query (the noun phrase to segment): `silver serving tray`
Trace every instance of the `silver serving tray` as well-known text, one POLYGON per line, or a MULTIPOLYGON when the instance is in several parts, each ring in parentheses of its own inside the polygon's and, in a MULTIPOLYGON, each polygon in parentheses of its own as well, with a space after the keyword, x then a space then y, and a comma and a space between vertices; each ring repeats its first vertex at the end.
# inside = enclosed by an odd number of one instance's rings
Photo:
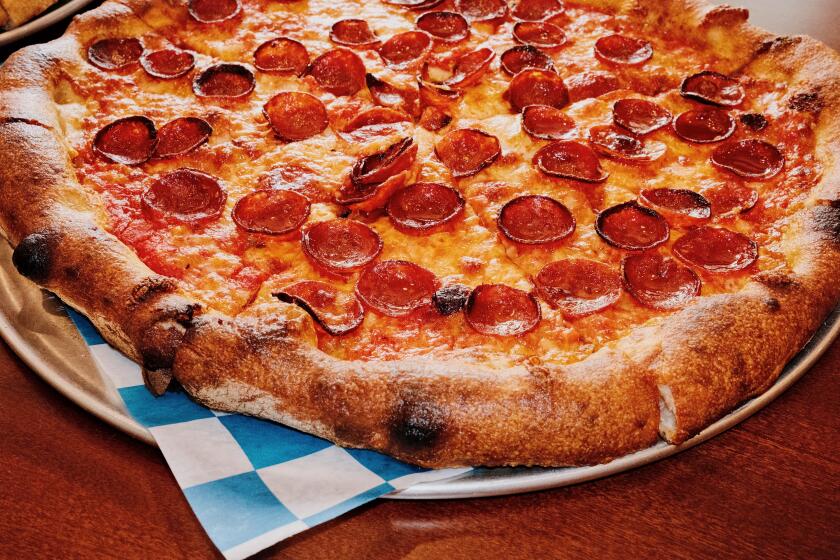
MULTIPOLYGON (((19 276, 11 264, 11 248, 0 239, 0 335, 26 364, 60 392, 83 408, 123 431, 151 445, 155 443, 149 432, 129 415, 113 386, 97 369, 83 340, 55 297, 19 276)), ((829 317, 801 352, 789 362, 777 382, 765 393, 745 403, 683 444, 675 446, 661 442, 649 448, 601 465, 569 468, 506 468, 478 469, 447 480, 419 484, 386 497, 400 499, 433 499, 479 497, 527 492, 578 483, 614 474, 659 460, 694 446, 726 430, 747 418, 771 402, 795 382, 830 346, 840 331, 840 306, 829 317)))

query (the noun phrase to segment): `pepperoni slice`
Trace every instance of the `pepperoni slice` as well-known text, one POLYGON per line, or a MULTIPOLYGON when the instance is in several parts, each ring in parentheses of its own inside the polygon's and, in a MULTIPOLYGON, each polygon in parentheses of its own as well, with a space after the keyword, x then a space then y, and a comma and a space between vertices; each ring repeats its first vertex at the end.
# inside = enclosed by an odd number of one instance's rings
POLYGON ((507 2, 504 0, 455 0, 455 10, 471 22, 486 21, 502 18, 507 14, 508 10, 507 2))
POLYGON ((383 0, 384 3, 408 8, 414 10, 421 10, 434 8, 434 7, 443 2, 443 0, 383 0))
POLYGON ((423 128, 430 131, 438 131, 444 128, 450 124, 452 120, 452 116, 433 106, 428 106, 423 112, 419 121, 419 125, 423 128))
POLYGON ((661 142, 649 140, 645 141, 625 133, 611 126, 595 126, 590 129, 589 133, 590 141, 597 151, 602 154, 615 159, 634 162, 650 162, 658 159, 666 152, 666 145, 661 142))
POLYGON ((513 36, 515 40, 521 43, 539 48, 548 49, 552 49, 559 48, 567 42, 567 37, 561 28, 554 24, 546 22, 520 22, 514 25, 513 32, 513 36))
POLYGON ((440 41, 453 43, 465 40, 470 37, 470 28, 469 24, 463 16, 454 12, 440 11, 438 12, 428 12, 422 15, 417 19, 416 24, 419 29, 429 34, 440 41))
POLYGON ((732 272, 742 270, 753 264, 758 259, 758 248, 755 242, 742 234, 724 228, 704 226, 690 231, 675 242, 673 246, 673 251, 676 256, 690 264, 698 266, 709 272, 718 273, 732 272))
POLYGON ((294 303, 302 308, 328 333, 335 336, 339 336, 352 331, 360 325, 364 318, 364 310, 361 304, 353 294, 340 291, 328 284, 320 281, 301 281, 285 287, 273 295, 282 301, 288 303, 294 303))
POLYGON ((692 225, 707 219, 711 216, 711 204, 705 197, 691 190, 683 189, 657 188, 659 189, 643 189, 640 194, 640 201, 643 205, 656 210, 674 225, 692 225))
POLYGON ((739 105, 745 97, 744 89, 736 80, 720 73, 709 71, 704 71, 688 77, 681 83, 680 92, 682 96, 701 102, 719 106, 732 107, 739 105))
POLYGON ((479 130, 470 128, 450 131, 435 145, 435 154, 452 173, 453 177, 459 178, 474 175, 494 162, 499 156, 501 152, 500 143, 496 137, 479 130))
POLYGON ((511 77, 526 69, 535 69, 549 71, 554 71, 554 64, 552 58, 535 47, 528 45, 520 45, 507 50, 500 56, 501 69, 511 77))
POLYGON ((561 109, 569 103, 569 93, 562 79, 556 73, 544 70, 524 70, 516 75, 511 81, 508 89, 505 94, 508 101, 516 112, 521 112, 527 105, 546 105, 561 109))
POLYGON ((753 189, 736 183, 715 186, 705 191, 704 194, 711 204, 711 210, 714 215, 719 216, 725 216, 746 211, 754 207, 757 202, 759 197, 757 192, 753 189))
POLYGON ((422 106, 434 106, 445 110, 462 96, 462 92, 444 85, 428 82, 418 78, 419 95, 422 106))
POLYGON ((306 70, 310 60, 308 52, 304 45, 295 40, 284 37, 279 37, 265 42, 258 47, 254 54, 255 66, 261 71, 298 76, 302 75, 306 70))
POLYGON ((103 70, 113 71, 125 69, 138 62, 144 50, 142 43, 137 38, 111 38, 100 40, 90 45, 87 52, 89 61, 95 66, 103 70))
POLYGON ((225 21, 234 17, 240 12, 241 8, 239 0, 189 0, 188 9, 191 16, 197 21, 203 23, 215 23, 225 21))
POLYGON ((365 78, 367 87, 374 102, 380 106, 396 108, 416 116, 419 112, 419 96, 418 92, 407 89, 399 88, 388 83, 378 78, 372 74, 366 74, 365 78))
POLYGON ((629 293, 644 306, 659 310, 671 310, 682 308, 700 293, 701 282, 698 276, 692 270, 677 263, 674 259, 668 258, 654 252, 647 252, 639 254, 629 255, 623 260, 622 269, 624 284, 629 293))
POLYGON ((359 159, 353 167, 351 174, 351 180, 354 186, 358 187, 378 184, 399 173, 408 169, 414 162, 416 155, 417 147, 412 138, 404 138, 380 152, 359 159))
POLYGON ((139 61, 142 67, 150 76, 161 79, 170 79, 177 78, 186 74, 194 67, 195 59, 194 55, 189 52, 172 48, 168 48, 149 52, 144 52, 139 61))
POLYGON ((640 39, 617 34, 613 34, 601 38, 596 41, 594 49, 596 57, 605 62, 621 65, 638 65, 642 64, 651 58, 653 54, 653 49, 649 42, 640 39))
POLYGON ((722 141, 732 135, 736 127, 736 121, 725 111, 712 107, 687 111, 678 116, 674 123, 674 129, 677 135, 688 141, 698 143, 710 143, 722 141))
POLYGON ((221 215, 226 199, 226 194, 217 179, 206 173, 191 168, 181 168, 165 174, 157 179, 141 194, 141 201, 144 212, 151 218, 159 221, 197 224, 216 219, 221 215))
POLYGON ((287 143, 306 139, 319 134, 327 128, 328 124, 327 112, 322 102, 313 95, 302 92, 281 92, 270 99, 264 106, 263 111, 276 135, 287 143))
POLYGON ((193 92, 200 97, 223 98, 239 98, 249 95, 255 88, 255 79, 253 73, 243 65, 231 63, 221 63, 209 67, 199 74, 193 82, 193 92))
POLYGON ((632 200, 609 208, 600 213, 596 219, 595 224, 596 232, 609 244, 620 249, 633 250, 643 250, 653 248, 665 242, 669 237, 669 225, 662 216, 652 209, 644 207, 632 200))
POLYGON ((371 128, 382 129, 389 125, 410 121, 410 117, 405 113, 401 111, 385 107, 376 107, 359 114, 343 127, 342 132, 347 133, 351 133, 361 129, 366 129, 371 128))
POLYGON ((93 142, 93 150, 101 156, 113 162, 128 165, 137 165, 148 161, 151 157, 158 142, 157 132, 154 124, 149 118, 142 116, 133 116, 116 120, 101 129, 96 135, 93 142))
POLYGON ((488 48, 481 48, 462 55, 456 59, 451 76, 442 84, 446 86, 457 89, 463 89, 477 82, 486 72, 495 56, 494 50, 488 48))
POLYGON ((537 326, 541 318, 540 306, 533 296, 524 291, 501 284, 483 284, 474 288, 467 301, 465 308, 465 318, 468 324, 479 333, 498 336, 518 336, 528 333, 537 326))
POLYGON ((578 258, 570 258, 552 262, 543 267, 535 278, 535 283, 541 297, 553 308, 558 308, 566 318, 579 318, 602 310, 612 305, 619 299, 621 292, 621 276, 607 265, 593 260, 578 258))
POLYGON ((357 221, 346 219, 335 219, 316 223, 304 230, 301 242, 304 253, 316 263, 328 271, 339 274, 348 274, 365 266, 372 262, 380 254, 383 244, 381 238, 376 232, 366 225, 357 221))
POLYGON ((383 43, 379 49, 379 53, 383 60, 390 66, 397 68, 405 68, 423 58, 430 51, 432 44, 430 36, 426 33, 421 31, 407 31, 393 36, 383 43))
POLYGON ((439 282, 433 273, 411 262, 399 260, 385 260, 367 269, 360 275, 356 288, 357 295, 365 305, 386 316, 397 317, 406 315, 419 308, 430 304, 433 296, 439 286, 439 282))
POLYGON ((554 17, 563 13, 565 9, 563 3, 559 0, 520 0, 513 9, 511 14, 514 19, 525 22, 539 22, 554 17))
POLYGON ((379 40, 370 27, 366 20, 360 19, 345 19, 337 22, 332 25, 329 37, 334 42, 340 45, 362 47, 369 47, 378 44, 379 40))
POLYGON ((497 223, 500 230, 507 238, 518 243, 527 244, 541 244, 557 242, 567 237, 574 231, 576 223, 572 214, 563 204, 547 196, 541 195, 525 195, 513 199, 503 206, 497 219, 497 223))
POLYGON ((648 134, 665 126, 671 122, 672 116, 668 110, 661 106, 648 100, 630 98, 617 101, 613 106, 613 122, 618 126, 638 135, 648 134))
POLYGON ((307 69, 307 73, 312 76, 322 88, 336 96, 349 96, 354 94, 364 87, 366 71, 362 60, 352 51, 342 48, 338 48, 326 52, 314 60, 307 69))
POLYGON ((245 231, 270 235, 279 235, 295 231, 306 221, 310 211, 310 204, 307 198, 293 190, 280 190, 268 189, 251 192, 237 202, 232 211, 232 217, 235 223, 245 231))
POLYGON ((533 159, 533 164, 542 172, 551 176, 573 179, 586 182, 600 182, 606 180, 609 175, 601 166, 597 154, 589 147, 580 143, 572 141, 557 141, 549 144, 537 151, 533 159))
POLYGON ((610 72, 598 71, 593 72, 583 72, 569 77, 566 81, 567 86, 569 90, 569 97, 572 102, 576 102, 584 99, 595 98, 618 89, 620 85, 618 78, 610 72))
POLYGON ((550 140, 558 140, 566 138, 575 130, 575 124, 573 119, 558 109, 543 105, 532 105, 525 108, 522 113, 522 127, 528 134, 536 138, 550 140))
POLYGON ((394 193, 391 197, 386 208, 388 216, 397 228, 411 232, 426 232, 451 221, 463 212, 465 202, 457 190, 439 183, 428 183, 416 183, 394 193))
POLYGON ((212 133, 212 127, 205 120, 194 117, 183 117, 172 120, 161 128, 158 132, 158 143, 154 155, 158 158, 164 158, 183 155, 206 143, 212 133))
POLYGON ((713 151, 711 161, 714 165, 748 179, 769 179, 777 174, 783 169, 785 161, 784 157, 776 147, 764 141, 750 139, 734 142, 729 142, 720 146, 713 151))

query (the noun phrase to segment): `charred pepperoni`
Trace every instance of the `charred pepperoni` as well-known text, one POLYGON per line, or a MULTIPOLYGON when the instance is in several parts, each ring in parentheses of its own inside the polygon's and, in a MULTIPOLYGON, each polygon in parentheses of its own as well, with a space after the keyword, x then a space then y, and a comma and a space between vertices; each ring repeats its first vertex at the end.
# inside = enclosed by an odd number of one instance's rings
POLYGON ((502 18, 507 14, 508 10, 507 2, 504 0, 455 0, 455 10, 464 16, 467 20, 475 22, 478 21, 487 21, 502 18))
POLYGON ((682 96, 701 102, 719 106, 732 107, 739 105, 743 100, 745 96, 744 90, 737 80, 716 72, 704 71, 686 78, 681 85, 680 92, 682 96))
POLYGON ((497 221, 500 231, 510 240, 524 244, 541 244, 557 242, 567 237, 574 231, 576 223, 572 214, 563 204, 547 196, 539 195, 526 195, 515 198, 504 205, 499 214, 497 221))
POLYGON ((435 145, 435 152, 437 156, 452 173, 453 177, 459 178, 474 175, 491 164, 499 157, 501 150, 499 142, 496 137, 476 129, 460 129, 449 132, 435 145))
POLYGON ((650 308, 660 310, 673 310, 683 307, 700 293, 701 283, 699 277, 690 269, 679 264, 673 259, 662 256, 654 252, 646 252, 625 257, 622 264, 624 284, 628 292, 643 305, 650 308))
POLYGON ((128 165, 137 165, 148 161, 151 157, 158 142, 158 136, 154 123, 145 116, 133 116, 114 121, 103 128, 96 135, 93 142, 93 150, 101 156, 113 162, 128 165))
POLYGON ((599 71, 592 72, 584 72, 568 77, 566 82, 569 92, 569 96, 572 103, 585 99, 598 97, 607 93, 617 90, 620 86, 618 79, 615 75, 609 72, 599 71))
POLYGON ((342 48, 338 48, 326 52, 317 58, 311 63, 306 72, 313 77, 322 88, 336 96, 349 96, 354 94, 364 87, 366 71, 363 63, 359 56, 349 50, 342 48))
POLYGON ((595 53, 596 57, 605 62, 620 65, 638 65, 642 64, 651 58, 653 54, 653 49, 649 42, 640 39, 617 34, 615 34, 599 38, 595 44, 595 53))
POLYGON ((563 13, 565 9, 563 3, 559 0, 519 0, 511 12, 512 17, 517 20, 525 22, 536 22, 548 19, 554 17, 563 13))
POLYGON ((203 23, 216 23, 228 20, 234 17, 240 12, 241 8, 239 0, 189 0, 188 9, 191 16, 197 21, 203 23))
POLYGON ((536 138, 550 140, 560 140, 569 137, 575 129, 575 124, 572 118, 568 116, 560 110, 553 107, 541 105, 533 105, 525 108, 522 113, 522 127, 528 134, 536 138))
POLYGON ((285 287, 274 295, 286 303, 294 303, 302 308, 328 333, 335 336, 346 334, 361 325, 364 318, 364 310, 361 304, 353 294, 340 291, 326 283, 318 281, 302 281, 285 287))
POLYGON ((270 235, 280 235, 295 231, 306 221, 310 211, 310 204, 307 198, 293 190, 270 190, 258 190, 250 193, 238 201, 232 210, 232 217, 235 223, 245 231, 270 235))
POLYGON ((417 183, 396 191, 391 197, 386 208, 387 213, 390 219, 398 229, 422 233, 447 223, 463 213, 465 203, 459 192, 448 186, 438 183, 417 183))
POLYGON ((284 141, 291 142, 302 140, 318 135, 326 129, 328 124, 327 112, 322 102, 311 94, 300 92, 283 92, 274 96, 264 105, 263 112, 277 136, 284 141))
POLYGON ((172 120, 161 128, 158 132, 158 143, 154 155, 159 158, 173 157, 185 154, 199 147, 208 140, 212 132, 212 127, 205 120, 194 117, 185 117, 172 120))
POLYGON ((365 266, 372 262, 380 254, 383 244, 381 238, 376 232, 363 223, 346 219, 336 219, 317 223, 304 230, 301 243, 305 254, 320 266, 328 271, 339 274, 348 274, 365 266))
POLYGON ((541 318, 540 306, 533 296, 524 291, 501 284, 483 284, 476 287, 469 296, 465 308, 465 318, 467 322, 473 329, 482 334, 501 336, 517 336, 525 334, 535 329, 541 318))
POLYGON ((707 219, 711 216, 711 205, 705 197, 691 190, 683 189, 657 188, 659 189, 645 189, 641 191, 639 200, 643 205, 654 209, 662 215, 671 223, 675 225, 692 225, 707 219))
POLYGON ((549 71, 554 71, 554 64, 552 58, 535 47, 528 45, 520 45, 509 49, 501 55, 500 60, 502 70, 509 75, 513 76, 526 69, 535 69, 549 71))
POLYGON ((172 79, 180 77, 188 73, 194 66, 195 58, 192 53, 173 48, 169 48, 155 51, 146 52, 140 57, 139 61, 142 67, 150 76, 161 79, 172 79))
POLYGON ((470 25, 462 15, 452 12, 440 11, 438 12, 428 12, 422 15, 417 19, 416 24, 419 29, 429 34, 435 38, 441 41, 454 43, 465 40, 470 36, 470 25))
POLYGON ((433 273, 411 262, 398 260, 386 260, 366 269, 359 278, 356 288, 357 295, 366 306, 383 315, 394 317, 404 316, 421 307, 431 304, 432 298, 439 286, 439 282, 433 273))
POLYGON ((665 126, 671 122, 672 116, 668 110, 653 102, 641 99, 628 98, 617 101, 613 106, 613 120, 616 125, 638 135, 648 134, 665 126))
POLYGON ((754 207, 758 200, 758 193, 753 189, 736 183, 719 185, 711 188, 704 192, 705 197, 710 201, 712 213, 717 216, 725 216, 746 211, 754 207))
POLYGON ((555 49, 560 47, 566 43, 567 37, 561 28, 554 24, 546 22, 518 22, 513 29, 513 36, 515 40, 521 43, 544 49, 555 49))
POLYGON ((451 315, 461 310, 465 305, 471 291, 470 287, 460 284, 452 284, 438 289, 433 296, 433 302, 438 312, 442 315, 446 316, 451 315))
POLYGON ((142 43, 137 38, 111 38, 98 41, 89 46, 87 53, 89 61, 95 66, 103 70, 113 71, 126 69, 139 61, 144 49, 142 43))
POLYGON ((508 101, 516 112, 521 112, 527 105, 546 105, 557 108, 562 108, 569 103, 569 93, 562 79, 556 73, 544 70, 524 70, 516 75, 511 81, 506 94, 508 101))
POLYGON ((710 143, 722 141, 732 135, 736 127, 735 120, 725 111, 712 107, 708 107, 685 112, 678 116, 674 123, 674 129, 678 136, 688 141, 698 143, 710 143))
POLYGON ((648 162, 657 160, 665 153, 666 147, 664 143, 656 141, 639 139, 611 126, 596 126, 591 128, 589 134, 591 143, 599 153, 615 159, 636 162, 648 162))
POLYGON ((366 20, 360 19, 345 19, 337 22, 332 25, 330 35, 330 39, 335 43, 346 46, 365 47, 369 47, 379 43, 379 39, 370 28, 366 20))
POLYGON ((723 228, 704 226, 690 231, 675 242, 673 246, 674 254, 684 261, 702 268, 708 272, 719 273, 733 272, 745 269, 754 263, 758 257, 758 249, 756 243, 742 234, 723 228))
POLYGON ((535 282, 539 294, 551 307, 559 309, 566 318, 579 318, 602 310, 612 305, 619 299, 621 292, 621 277, 617 272, 605 264, 587 259, 571 258, 552 262, 543 267, 535 278, 535 282))
POLYGON ((603 240, 615 247, 627 250, 641 250, 650 249, 662 244, 669 238, 669 227, 666 221, 654 210, 641 206, 636 201, 629 201, 609 208, 600 213, 597 218, 595 224, 596 231, 603 240))
POLYGON ((590 148, 577 142, 569 141, 558 141, 550 143, 537 151, 533 159, 533 164, 542 172, 551 176, 573 179, 586 182, 600 182, 606 180, 609 175, 601 166, 597 154, 590 148))
POLYGON ((289 75, 300 76, 305 72, 309 63, 309 54, 304 45, 295 40, 284 37, 279 37, 268 41, 259 46, 254 54, 255 66, 262 71, 289 75))
POLYGON ((148 189, 143 192, 141 199, 144 212, 151 218, 159 221, 198 224, 217 219, 221 215, 226 199, 226 194, 217 180, 209 174, 190 168, 182 168, 165 174, 154 181, 148 189))
POLYGON ((255 88, 255 79, 253 73, 244 65, 229 63, 220 63, 207 68, 198 75, 193 83, 193 91, 198 97, 221 98, 239 98, 249 95, 255 88))
POLYGON ((379 53, 383 60, 390 66, 397 68, 404 68, 424 58, 430 50, 432 45, 430 37, 427 33, 420 31, 408 31, 393 36, 383 43, 379 49, 379 53))
POLYGON ((741 115, 739 121, 751 130, 759 132, 765 129, 769 125, 767 120, 761 113, 746 113, 741 115))
POLYGON ((749 139, 724 144, 715 149, 711 157, 711 162, 718 167, 729 171, 745 178, 758 180, 771 178, 777 174, 783 169, 785 161, 784 157, 776 147, 764 141, 749 139))

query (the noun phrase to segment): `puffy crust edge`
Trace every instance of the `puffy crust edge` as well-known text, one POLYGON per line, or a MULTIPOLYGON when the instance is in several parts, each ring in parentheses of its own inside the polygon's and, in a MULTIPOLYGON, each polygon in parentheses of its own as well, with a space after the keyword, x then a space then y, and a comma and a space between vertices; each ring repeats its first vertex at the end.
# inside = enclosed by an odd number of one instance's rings
POLYGON ((111 2, 74 20, 66 35, 50 44, 28 48, 13 56, 0 72, 0 224, 16 251, 16 263, 22 272, 90 317, 109 342, 149 368, 173 368, 175 375, 193 397, 211 406, 273 419, 346 445, 377 449, 415 463, 433 467, 460 465, 564 465, 602 462, 653 444, 659 431, 671 442, 682 441, 751 396, 761 393, 776 379, 784 364, 807 340, 840 297, 840 286, 831 281, 840 269, 840 161, 840 102, 836 77, 840 72, 840 60, 835 52, 810 38, 780 39, 746 24, 742 10, 712 7, 698 0, 592 2, 598 6, 632 10, 656 27, 664 20, 698 42, 708 42, 721 57, 726 70, 782 75, 798 90, 814 92, 822 105, 817 127, 818 153, 827 170, 807 205, 795 215, 786 237, 789 270, 756 276, 740 293, 709 297, 602 350, 580 362, 564 367, 518 367, 500 371, 441 361, 370 363, 338 361, 316 350, 310 318, 280 304, 255 308, 235 318, 209 313, 201 315, 199 307, 175 281, 152 273, 128 248, 102 229, 96 203, 82 192, 74 176, 55 103, 59 79, 82 63, 80 49, 95 35, 149 30, 130 10, 144 7, 146 1, 128 0, 122 5, 111 2))

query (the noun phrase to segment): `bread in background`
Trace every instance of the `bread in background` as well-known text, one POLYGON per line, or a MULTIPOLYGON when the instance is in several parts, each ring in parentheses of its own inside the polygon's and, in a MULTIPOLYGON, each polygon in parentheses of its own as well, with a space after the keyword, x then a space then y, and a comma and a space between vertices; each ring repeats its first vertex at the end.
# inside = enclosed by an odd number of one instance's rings
POLYGON ((57 0, 0 0, 0 26, 9 29, 19 26, 29 21, 57 2, 57 0))

